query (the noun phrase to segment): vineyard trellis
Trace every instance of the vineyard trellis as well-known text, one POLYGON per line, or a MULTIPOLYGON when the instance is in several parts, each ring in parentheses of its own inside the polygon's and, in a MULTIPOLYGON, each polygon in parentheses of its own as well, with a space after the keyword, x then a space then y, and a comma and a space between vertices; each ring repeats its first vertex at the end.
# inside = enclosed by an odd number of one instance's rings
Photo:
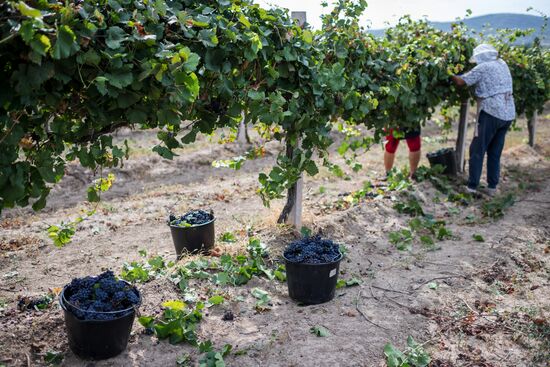
MULTIPOLYGON (((387 129, 416 127, 428 120, 438 106, 458 106, 469 96, 450 85, 449 76, 466 70, 476 38, 459 22, 448 32, 437 30, 424 21, 415 21, 405 17, 382 38, 376 38, 360 26, 359 19, 368 6, 364 0, 337 0, 331 12, 323 17, 323 28, 319 31, 299 27, 284 9, 264 9, 248 0, 181 0, 168 2, 85 0, 71 3, 57 2, 12 1, 0 3, 0 78, 0 209, 32 204, 35 210, 43 209, 52 186, 63 177, 67 162, 75 161, 92 170, 119 166, 128 155, 128 145, 115 145, 110 134, 120 128, 157 129, 159 142, 153 149, 164 158, 173 159, 176 149, 194 141, 200 133, 208 134, 222 127, 238 128, 244 112, 249 124, 262 125, 271 137, 285 144, 271 172, 259 174, 260 194, 265 204, 290 192, 281 220, 286 220, 295 202, 296 185, 303 173, 316 175, 321 163, 335 173, 341 170, 331 162, 327 149, 332 145, 331 130, 343 121, 350 126, 364 126, 370 134, 347 137, 338 152, 353 155, 377 142, 387 129)), ((491 39, 510 66, 514 79, 514 92, 519 114, 525 114, 531 122, 550 97, 550 54, 538 40, 531 46, 518 46, 513 42, 524 33, 515 31, 491 39)), ((88 191, 89 201, 99 201, 98 188, 93 185, 88 191)))

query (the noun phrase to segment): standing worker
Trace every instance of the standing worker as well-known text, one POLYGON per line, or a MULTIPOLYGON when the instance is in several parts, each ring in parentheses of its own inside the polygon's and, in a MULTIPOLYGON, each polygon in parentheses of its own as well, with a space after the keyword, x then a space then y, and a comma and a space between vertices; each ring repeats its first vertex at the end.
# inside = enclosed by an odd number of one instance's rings
POLYGON ((500 160, 505 140, 506 133, 515 117, 515 104, 514 104, 511 73, 506 63, 498 57, 498 51, 492 46, 488 44, 481 44, 475 48, 470 62, 477 64, 471 71, 459 76, 453 75, 452 80, 458 86, 475 86, 475 95, 478 101, 480 111, 475 129, 474 138, 470 146, 469 169, 469 177, 467 185, 467 192, 476 193, 478 188, 482 172, 484 156, 487 152, 487 174, 488 194, 493 197, 496 193, 500 175, 500 160))
MULTIPOLYGON (((409 149, 409 157, 410 177, 413 178, 418 166, 421 156, 421 133, 420 128, 406 132, 404 135, 406 141, 409 149)), ((395 155, 400 140, 393 135, 394 130, 390 129, 389 133, 386 137, 387 142, 385 146, 384 161, 385 171, 387 176, 394 165, 395 155)))

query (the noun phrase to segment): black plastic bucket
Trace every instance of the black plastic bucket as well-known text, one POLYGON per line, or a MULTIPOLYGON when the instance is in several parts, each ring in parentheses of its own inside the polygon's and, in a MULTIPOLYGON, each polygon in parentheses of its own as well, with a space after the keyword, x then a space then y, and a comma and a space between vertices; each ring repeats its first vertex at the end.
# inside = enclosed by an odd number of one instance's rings
POLYGON ((177 256, 179 257, 186 252, 193 253, 206 253, 214 247, 215 239, 215 231, 214 227, 215 217, 212 220, 206 223, 187 227, 182 227, 169 224, 177 256))
POLYGON ((457 175, 457 162, 456 155, 454 149, 450 148, 446 148, 427 154, 426 157, 428 158, 431 168, 438 164, 443 166, 446 169, 442 172, 447 175, 457 175))
POLYGON ((297 263, 290 261, 283 255, 285 261, 289 296, 294 300, 307 305, 324 303, 333 299, 335 295, 336 286, 338 278, 339 266, 343 256, 341 254, 338 259, 330 263, 318 264, 297 263))
MULTIPOLYGON (((69 346, 73 353, 81 358, 95 360, 107 359, 118 355, 126 349, 136 313, 136 309, 139 304, 125 310, 110 312, 102 312, 102 314, 117 314, 121 315, 111 320, 83 320, 79 319, 71 312, 71 308, 76 308, 76 306, 70 304, 65 297, 66 286, 60 294, 59 301, 61 306, 64 311, 65 323, 69 342, 69 346)), ((137 294, 141 297, 139 291, 134 288, 137 294)))

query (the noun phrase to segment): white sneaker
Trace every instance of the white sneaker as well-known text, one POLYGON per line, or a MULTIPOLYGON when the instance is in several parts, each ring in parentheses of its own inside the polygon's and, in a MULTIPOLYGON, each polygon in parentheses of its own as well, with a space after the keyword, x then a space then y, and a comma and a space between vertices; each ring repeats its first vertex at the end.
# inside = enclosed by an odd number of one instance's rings
POLYGON ((472 189, 467 186, 465 186, 465 192, 471 194, 477 194, 477 190, 476 189, 472 189))
POLYGON ((497 188, 487 188, 485 191, 488 196, 491 197, 495 197, 497 194, 497 188))

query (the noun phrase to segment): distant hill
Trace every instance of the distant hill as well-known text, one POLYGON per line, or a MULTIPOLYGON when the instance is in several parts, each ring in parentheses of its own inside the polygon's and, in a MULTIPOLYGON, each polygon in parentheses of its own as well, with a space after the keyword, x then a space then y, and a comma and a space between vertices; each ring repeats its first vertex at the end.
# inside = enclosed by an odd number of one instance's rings
MULTIPOLYGON (((527 29, 532 28, 536 29, 536 33, 525 39, 523 39, 521 43, 530 43, 536 35, 540 35, 540 30, 544 22, 544 17, 525 14, 517 14, 503 13, 501 14, 492 14, 468 18, 463 20, 466 25, 477 32, 493 33, 498 29, 510 28, 521 29, 527 29)), ((442 30, 449 31, 453 22, 428 22, 433 26, 442 30)), ((544 36, 545 37, 544 44, 550 45, 550 29, 546 29, 544 36)), ((385 31, 384 29, 376 29, 368 31, 378 36, 383 36, 385 31)))

